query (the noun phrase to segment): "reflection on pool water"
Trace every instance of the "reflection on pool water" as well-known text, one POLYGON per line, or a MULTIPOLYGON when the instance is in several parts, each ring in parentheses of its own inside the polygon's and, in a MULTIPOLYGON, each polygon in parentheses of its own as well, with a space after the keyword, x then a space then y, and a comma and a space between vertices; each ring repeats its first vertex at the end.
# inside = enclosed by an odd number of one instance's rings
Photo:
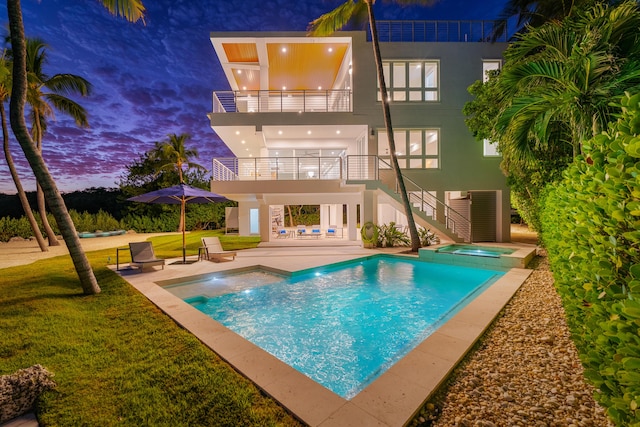
POLYGON ((422 341, 483 290, 502 276, 504 272, 423 262, 399 257, 381 256, 284 277, 263 271, 255 271, 227 276, 215 275, 209 279, 172 286, 167 289, 248 340, 344 398, 350 399, 422 341))
POLYGON ((448 253, 460 255, 468 255, 477 256, 498 258, 502 255, 515 253, 514 249, 487 246, 467 245, 451 244, 435 250, 439 253, 448 253))

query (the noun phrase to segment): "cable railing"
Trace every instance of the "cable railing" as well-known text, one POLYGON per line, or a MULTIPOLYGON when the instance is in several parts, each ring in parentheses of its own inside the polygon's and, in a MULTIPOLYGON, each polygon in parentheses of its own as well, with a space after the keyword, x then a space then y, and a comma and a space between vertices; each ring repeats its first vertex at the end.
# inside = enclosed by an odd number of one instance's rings
POLYGON ((212 168, 212 180, 217 181, 267 181, 290 180, 342 180, 342 158, 337 157, 249 157, 247 158, 219 158, 213 159, 212 168))
POLYGON ((213 113, 231 113, 276 112, 352 112, 352 92, 348 90, 245 90, 241 91, 213 91, 213 113))
MULTIPOLYGON (((459 21, 376 21, 376 25, 378 30, 378 38, 380 42, 488 42, 493 35, 494 28, 499 24, 505 23, 505 30, 496 42, 507 42, 506 22, 497 20, 493 21, 481 20, 459 21)), ((367 31, 367 40, 371 41, 370 31, 367 31)))
MULTIPOLYGON (((437 198, 435 194, 424 189, 408 177, 403 176, 406 189, 411 205, 436 221, 440 221, 438 212, 440 208, 444 215, 443 222, 446 228, 469 242, 471 241, 471 223, 469 219, 437 198)), ((399 184, 389 163, 374 155, 367 156, 347 156, 346 163, 346 180, 379 180, 399 194, 399 184)))
MULTIPOLYGON (((392 191, 399 194, 399 185, 389 163, 375 155, 349 155, 344 158, 338 157, 282 157, 214 158, 212 164, 212 180, 217 181, 269 181, 292 180, 336 180, 357 181, 381 181, 392 191)), ((434 193, 426 190, 405 175, 404 182, 411 205, 435 221, 443 223, 447 229, 469 242, 471 241, 471 223, 469 219, 436 197, 434 193)))

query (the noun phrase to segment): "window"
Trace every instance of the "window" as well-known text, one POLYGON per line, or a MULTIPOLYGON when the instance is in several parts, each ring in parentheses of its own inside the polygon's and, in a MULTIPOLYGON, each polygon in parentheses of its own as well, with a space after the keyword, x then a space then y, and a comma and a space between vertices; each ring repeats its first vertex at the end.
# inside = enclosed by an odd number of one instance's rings
MULTIPOLYGON (((482 73, 483 83, 489 80, 488 72, 496 70, 500 70, 502 62, 501 60, 483 60, 483 75, 482 73)), ((499 157, 500 154, 497 148, 498 144, 491 141, 487 139, 483 139, 483 156, 488 157, 499 157)))
MULTIPOLYGON (((435 129, 400 129, 394 131, 394 140, 396 148, 396 154, 400 167, 406 169, 435 169, 439 167, 439 131, 435 129)), ((383 129, 378 131, 378 153, 379 157, 390 165, 389 143, 386 131, 383 129)))
POLYGON ((501 68, 501 60, 483 60, 483 70, 482 77, 484 83, 488 80, 488 72, 491 71, 500 70, 501 68))
POLYGON ((486 157, 498 157, 502 154, 498 151, 498 144, 494 143, 487 139, 483 139, 483 155, 486 157))
MULTIPOLYGON (((383 63, 383 72, 387 88, 389 99, 395 102, 426 102, 439 101, 439 79, 438 75, 439 61, 387 61, 383 63)), ((381 101, 381 96, 378 89, 377 100, 381 101)))

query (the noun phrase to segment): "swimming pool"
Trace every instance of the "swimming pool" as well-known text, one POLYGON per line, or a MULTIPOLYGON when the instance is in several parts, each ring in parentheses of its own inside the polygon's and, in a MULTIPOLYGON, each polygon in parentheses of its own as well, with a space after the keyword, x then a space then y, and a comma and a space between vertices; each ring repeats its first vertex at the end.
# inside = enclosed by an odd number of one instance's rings
POLYGON ((214 275, 207 279, 166 288, 173 293, 177 292, 193 306, 337 394, 349 400, 434 331, 445 321, 503 274, 497 271, 428 263, 400 258, 381 256, 284 277, 260 270, 228 276, 214 275))

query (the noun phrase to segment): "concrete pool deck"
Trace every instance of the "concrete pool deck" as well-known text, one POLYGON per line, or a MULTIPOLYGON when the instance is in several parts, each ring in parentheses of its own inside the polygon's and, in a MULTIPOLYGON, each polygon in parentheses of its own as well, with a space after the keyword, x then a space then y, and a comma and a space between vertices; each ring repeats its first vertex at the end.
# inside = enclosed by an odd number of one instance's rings
POLYGON ((410 420, 450 373, 500 312, 530 274, 531 270, 516 268, 510 270, 440 328, 353 398, 349 400, 344 399, 233 332, 161 287, 158 282, 239 268, 259 266, 292 272, 382 253, 399 253, 407 248, 384 249, 364 249, 358 246, 265 247, 239 251, 235 261, 217 263, 202 261, 187 265, 169 264, 164 268, 144 273, 129 269, 120 270, 123 277, 180 325, 191 332, 222 358, 304 422, 312 426, 403 426, 410 420))

